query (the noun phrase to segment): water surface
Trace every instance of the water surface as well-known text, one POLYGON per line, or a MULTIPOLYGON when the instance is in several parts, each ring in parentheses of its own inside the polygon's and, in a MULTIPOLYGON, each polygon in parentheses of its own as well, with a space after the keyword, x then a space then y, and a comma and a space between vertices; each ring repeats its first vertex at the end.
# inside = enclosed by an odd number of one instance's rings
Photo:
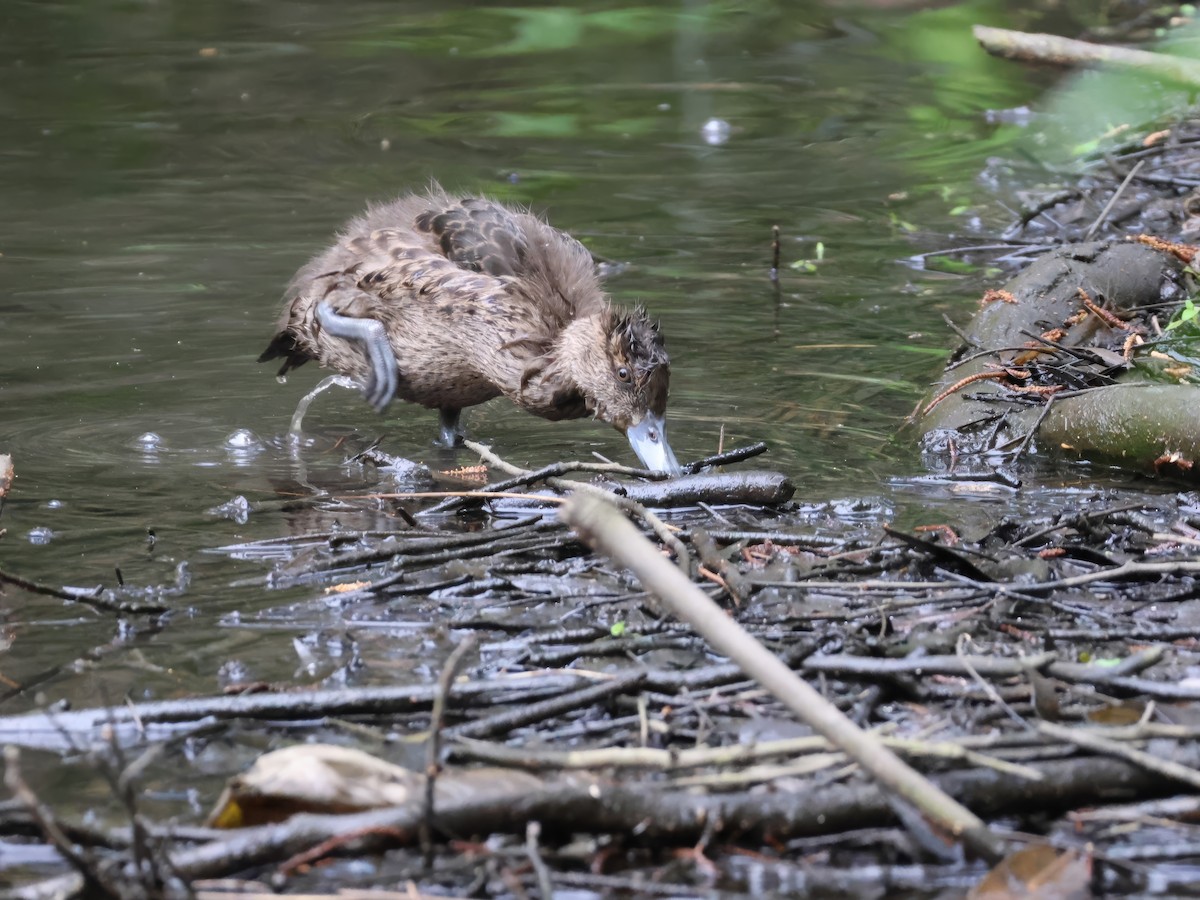
MULTIPOLYGON (((620 303, 644 303, 661 321, 674 359, 669 432, 681 460, 753 440, 771 443, 767 464, 792 475, 805 502, 865 498, 900 521, 954 519, 961 497, 918 490, 903 478, 921 471, 911 446, 892 438, 952 344, 941 316, 966 317, 981 282, 924 269, 913 254, 988 234, 1004 214, 975 183, 988 155, 1004 152, 1013 133, 986 121, 984 111, 1032 101, 1045 86, 1020 68, 984 58, 968 35, 972 20, 1011 25, 986 2, 910 11, 837 3, 481 7, 463 3, 215 3, 7 2, 0 18, 0 440, 19 474, 1 519, 3 568, 53 584, 133 583, 174 585, 178 563, 188 562, 191 580, 162 629, 114 637, 111 620, 55 600, 8 592, 6 678, 40 685, 8 705, 64 696, 87 703, 217 690, 230 676, 315 680, 294 640, 329 645, 343 625, 336 607, 294 606, 313 592, 265 590, 266 564, 210 551, 230 543, 332 525, 337 515, 309 517, 267 509, 240 523, 208 512, 239 494, 254 502, 323 488, 361 488, 374 473, 340 465, 348 450, 383 434, 387 450, 437 465, 434 413, 403 405, 381 420, 350 392, 327 393, 308 414, 309 443, 296 452, 284 436, 295 403, 320 377, 310 365, 280 384, 255 358, 271 336, 279 296, 290 275, 363 205, 431 182, 533 206, 616 266, 608 287, 620 303), (769 280, 771 227, 782 231, 782 277, 769 280), (94 651, 103 661, 94 664, 66 665, 94 651)), ((514 462, 533 465, 594 452, 631 462, 621 436, 592 422, 544 423, 498 401, 467 412, 467 428, 514 462)), ((994 496, 998 516, 1012 496, 994 496)))

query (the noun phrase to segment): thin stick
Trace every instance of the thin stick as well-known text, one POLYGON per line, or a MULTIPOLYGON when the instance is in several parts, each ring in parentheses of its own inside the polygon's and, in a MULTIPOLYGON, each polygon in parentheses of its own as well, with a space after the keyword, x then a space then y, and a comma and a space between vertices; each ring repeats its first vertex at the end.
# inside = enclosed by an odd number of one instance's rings
POLYGON ((541 856, 539 845, 541 830, 540 822, 530 821, 526 827, 526 852, 536 875, 541 900, 553 900, 554 894, 550 870, 541 856))
POLYGON ((475 646, 478 637, 472 633, 463 640, 449 656, 439 677, 432 707, 430 731, 427 747, 424 815, 420 830, 420 840, 422 847, 425 870, 433 869, 433 830, 435 783, 441 770, 441 745, 445 714, 452 686, 465 657, 475 646))
POLYGON ((970 636, 962 633, 957 641, 955 647, 956 654, 971 677, 981 688, 991 701, 995 704, 1019 725, 1024 728, 1032 730, 1034 726, 1021 717, 1000 695, 993 685, 984 679, 971 663, 966 652, 966 645, 970 640, 970 636))
POLYGON ((1105 220, 1112 209, 1127 187, 1144 165, 1147 160, 1143 159, 1137 162, 1114 193, 1099 215, 1089 228, 1084 237, 1085 241, 1091 240, 1093 235, 1105 220))
POLYGON ((127 614, 154 614, 168 611, 170 607, 164 603, 152 601, 131 601, 112 599, 104 594, 99 586, 91 592, 79 589, 62 589, 34 582, 16 575, 0 570, 0 584, 7 583, 31 592, 54 597, 91 606, 99 610, 127 614))
POLYGON ((561 508, 560 516, 589 544, 634 572, 649 590, 678 617, 692 625, 715 649, 729 657, 801 719, 850 756, 885 787, 919 809, 932 820, 990 860, 996 861, 1004 856, 1004 843, 989 831, 985 823, 889 751, 876 736, 863 732, 843 713, 797 675, 706 596, 689 578, 665 561, 659 553, 617 509, 594 498, 576 494, 561 508))
POLYGON ((1195 769, 1170 760, 1163 759, 1145 751, 1123 745, 1105 736, 1102 731, 1066 727, 1046 722, 1039 722, 1036 730, 1053 738, 1074 744, 1079 747, 1125 760, 1152 772, 1180 782, 1194 789, 1200 789, 1200 773, 1195 769))
POLYGON ((550 503, 565 503, 565 498, 526 492, 492 491, 468 490, 470 491, 443 491, 388 493, 374 493, 363 495, 355 495, 369 499, 417 499, 450 498, 471 498, 490 499, 501 498, 531 500, 550 503))
MULTIPOLYGON (((764 453, 768 450, 767 442, 759 442, 754 444, 721 452, 689 463, 684 466, 685 471, 690 474, 698 473, 703 469, 742 461, 764 453)), ((719 449, 724 439, 724 425, 722 425, 720 434, 719 449)))

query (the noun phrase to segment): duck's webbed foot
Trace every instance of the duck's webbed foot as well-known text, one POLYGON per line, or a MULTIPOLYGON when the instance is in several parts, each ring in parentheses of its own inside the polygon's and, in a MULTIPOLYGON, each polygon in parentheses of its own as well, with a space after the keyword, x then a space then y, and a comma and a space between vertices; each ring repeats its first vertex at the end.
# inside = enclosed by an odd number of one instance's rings
POLYGON ((398 388, 399 378, 397 363, 383 324, 374 319, 345 316, 335 312, 327 302, 322 301, 317 306, 316 317, 322 328, 331 335, 360 343, 369 361, 369 373, 362 387, 365 399, 377 412, 383 412, 394 397, 398 388))
POLYGON ((464 435, 460 428, 460 421, 461 409, 439 409, 439 419, 440 429, 439 436, 435 443, 439 446, 451 449, 462 444, 464 435))

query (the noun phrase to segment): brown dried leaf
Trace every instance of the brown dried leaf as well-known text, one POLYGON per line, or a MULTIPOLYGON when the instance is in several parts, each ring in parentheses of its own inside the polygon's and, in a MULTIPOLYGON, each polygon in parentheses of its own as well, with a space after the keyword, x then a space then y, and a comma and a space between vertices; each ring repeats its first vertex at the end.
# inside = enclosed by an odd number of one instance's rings
POLYGON ((1061 853, 1053 847, 1038 844, 1026 847, 1007 856, 990 871, 968 894, 969 900, 1062 900, 1085 900, 1093 896, 1090 886, 1092 861, 1090 856, 1073 849, 1061 853))
POLYGON ((1109 705, 1088 713, 1086 717, 1088 721, 1094 724, 1114 727, 1136 725, 1141 721, 1146 712, 1146 706, 1144 702, 1138 701, 1127 701, 1122 703, 1109 705))

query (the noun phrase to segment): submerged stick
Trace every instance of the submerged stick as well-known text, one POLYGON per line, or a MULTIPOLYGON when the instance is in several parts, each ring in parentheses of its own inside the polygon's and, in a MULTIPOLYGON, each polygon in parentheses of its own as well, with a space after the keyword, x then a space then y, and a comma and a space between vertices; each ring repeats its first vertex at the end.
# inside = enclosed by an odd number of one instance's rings
POLYGON ((670 564, 618 509, 593 497, 575 494, 559 513, 584 541, 635 573, 647 589, 654 593, 676 616, 692 625, 714 648, 723 653, 783 702, 793 713, 849 755, 888 790, 908 801, 924 814, 986 858, 995 862, 1004 855, 1004 843, 991 833, 984 822, 893 754, 874 736, 862 731, 843 713, 798 676, 704 594, 678 568, 670 564))
MULTIPOLYGON (((723 465, 742 461, 760 455, 768 450, 767 442, 757 442, 747 446, 724 451, 719 448, 718 453, 683 465, 684 472, 693 474, 700 472, 705 468, 723 465)), ((724 426, 722 425, 721 436, 723 445, 724 426)))

